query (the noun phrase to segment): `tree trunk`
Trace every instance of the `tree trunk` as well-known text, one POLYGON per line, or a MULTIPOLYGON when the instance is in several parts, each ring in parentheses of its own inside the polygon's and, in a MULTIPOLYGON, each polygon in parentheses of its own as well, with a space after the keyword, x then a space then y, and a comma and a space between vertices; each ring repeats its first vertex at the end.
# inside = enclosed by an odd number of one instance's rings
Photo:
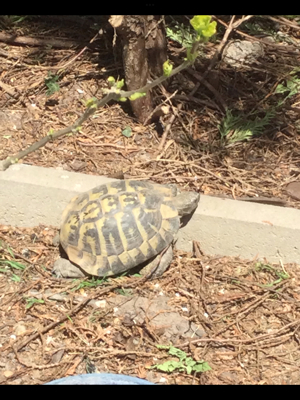
MULTIPOLYGON (((111 25, 116 28, 121 38, 123 49, 123 60, 125 79, 127 90, 132 90, 137 89, 145 85, 148 79, 151 79, 150 73, 157 77, 162 75, 163 71, 163 64, 167 59, 167 51, 165 33, 163 24, 160 20, 160 16, 148 15, 149 16, 137 15, 127 15, 125 16, 111 16, 110 21, 111 25)), ((151 93, 147 92, 146 96, 130 102, 133 112, 140 122, 144 122, 152 111, 152 102, 151 93)))

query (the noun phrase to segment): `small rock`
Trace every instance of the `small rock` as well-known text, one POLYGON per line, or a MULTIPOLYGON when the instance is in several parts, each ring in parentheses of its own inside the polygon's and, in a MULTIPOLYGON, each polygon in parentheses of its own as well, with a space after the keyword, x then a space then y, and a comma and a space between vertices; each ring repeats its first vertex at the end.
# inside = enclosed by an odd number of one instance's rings
POLYGON ((51 362, 49 363, 59 363, 61 360, 65 352, 65 351, 66 350, 62 349, 56 352, 52 355, 51 362))
POLYGON ((235 67, 239 67, 243 65, 248 65, 253 63, 260 57, 264 55, 264 50, 262 44, 257 42, 252 42, 244 40, 245 41, 236 40, 229 43, 224 49, 222 59, 227 64, 235 67))
POLYGON ((14 372, 12 371, 4 371, 3 374, 6 378, 8 378, 12 376, 13 376, 14 372))
POLYGON ((232 383, 237 383, 239 380, 237 374, 227 371, 226 371, 222 373, 221 372, 220 377, 221 379, 228 382, 228 381, 232 383))
POLYGON ((24 250, 23 248, 21 252, 22 254, 25 258, 29 258, 30 254, 29 249, 25 248, 24 250))
POLYGON ((19 336, 25 333, 27 330, 26 326, 21 322, 20 322, 15 326, 14 331, 16 336, 19 336))
POLYGON ((74 160, 70 163, 70 167, 75 171, 79 171, 85 168, 86 164, 87 163, 79 160, 74 159, 76 160, 74 160))
POLYGON ((286 190, 288 194, 288 195, 297 200, 300 200, 300 182, 298 181, 290 183, 286 186, 286 190))

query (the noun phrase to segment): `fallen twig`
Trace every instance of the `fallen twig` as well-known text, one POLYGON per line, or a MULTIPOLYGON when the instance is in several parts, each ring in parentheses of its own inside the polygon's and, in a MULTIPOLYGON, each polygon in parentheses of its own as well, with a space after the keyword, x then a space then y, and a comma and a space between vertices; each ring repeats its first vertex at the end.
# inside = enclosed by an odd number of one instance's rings
POLYGON ((25 36, 19 36, 16 34, 9 34, 2 32, 0 32, 0 41, 5 43, 12 44, 23 44, 33 46, 50 46, 58 48, 70 48, 75 46, 76 47, 80 45, 80 43, 78 42, 65 39, 59 40, 61 39, 41 39, 33 38, 25 36))
MULTIPOLYGON (((174 121, 176 116, 175 112, 171 117, 165 129, 159 145, 158 147, 158 151, 161 151, 163 148, 165 144, 168 133, 169 132, 174 121)), ((179 104, 177 108, 177 112, 181 112, 180 111, 182 107, 182 104, 179 104)))

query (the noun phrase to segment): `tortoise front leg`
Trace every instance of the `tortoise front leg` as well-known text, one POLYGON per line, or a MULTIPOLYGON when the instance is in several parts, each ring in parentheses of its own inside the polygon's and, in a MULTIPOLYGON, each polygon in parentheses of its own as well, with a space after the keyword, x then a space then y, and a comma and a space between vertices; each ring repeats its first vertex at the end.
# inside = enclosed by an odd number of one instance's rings
POLYGON ((88 275, 83 272, 79 267, 72 263, 68 260, 63 258, 59 258, 59 259, 55 261, 52 271, 58 278, 80 278, 88 276, 88 275))

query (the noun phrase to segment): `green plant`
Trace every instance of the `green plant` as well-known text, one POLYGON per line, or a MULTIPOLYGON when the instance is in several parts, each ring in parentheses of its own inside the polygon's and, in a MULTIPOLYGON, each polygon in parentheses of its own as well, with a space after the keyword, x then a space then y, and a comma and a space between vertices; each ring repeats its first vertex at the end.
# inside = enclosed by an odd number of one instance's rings
POLYGON ((298 19, 300 16, 300 15, 282 15, 282 17, 284 17, 288 19, 298 19))
MULTIPOLYGON (((96 287, 103 284, 106 281, 106 277, 100 278, 102 279, 97 279, 93 277, 92 277, 91 281, 83 281, 78 284, 79 285, 70 290, 72 291, 76 291, 85 288, 89 288, 96 287)), ((73 281, 76 282, 77 280, 73 281)))
POLYGON ((293 76, 299 72, 299 68, 297 68, 290 72, 291 77, 287 79, 285 84, 278 84, 276 88, 275 93, 287 93, 286 97, 279 103, 282 104, 290 97, 300 92, 300 80, 297 76, 293 76))
POLYGON ((273 37, 276 36, 277 32, 273 27, 273 26, 269 24, 264 20, 263 19, 263 15, 261 20, 257 20, 257 18, 260 16, 256 16, 256 20, 256 21, 246 22, 244 23, 244 27, 250 35, 259 35, 263 34, 264 35, 268 35, 273 37))
POLYGON ((9 266, 11 268, 22 270, 23 270, 27 267, 25 265, 13 260, 1 260, 1 264, 9 266))
POLYGON ((45 79, 45 85, 47 86, 48 90, 46 91, 46 95, 49 96, 60 90, 60 87, 58 83, 57 82, 60 76, 52 74, 49 70, 48 75, 45 79))
POLYGON ((21 277, 15 274, 12 274, 11 280, 15 282, 21 282, 22 278, 21 280, 21 277))
POLYGON ((195 41, 200 41, 205 42, 215 34, 216 30, 216 21, 211 22, 211 16, 205 15, 196 15, 190 20, 190 24, 192 28, 182 23, 181 24, 175 23, 173 27, 166 27, 166 36, 172 40, 177 42, 186 48, 191 48, 195 41))
POLYGON ((25 298, 26 302, 26 304, 25 308, 27 309, 31 308, 34 304, 43 304, 45 303, 44 300, 40 299, 32 298, 25 298))
POLYGON ((215 21, 211 21, 211 16, 207 15, 195 15, 190 21, 191 24, 194 29, 197 33, 196 41, 198 41, 207 42, 209 38, 211 38, 216 32, 216 28, 217 24, 215 21))
MULTIPOLYGON (((0 268, 0 272, 7 273, 11 269, 25 270, 26 266, 14 260, 0 260, 0 265, 3 265, 10 268, 0 268)), ((21 277, 13 273, 11 277, 12 280, 16 282, 20 282, 21 281, 21 277)), ((13 258, 14 256, 12 250, 7 246, 6 249, 10 254, 13 258)))
POLYGON ((128 138, 132 136, 133 132, 132 134, 132 130, 131 127, 127 126, 122 130, 122 135, 128 138))
POLYGON ((17 24, 23 21, 27 18, 28 18, 28 15, 21 16, 15 15, 6 15, 8 16, 4 16, 9 22, 9 23, 13 25, 16 24, 17 24))
POLYGON ((264 129, 268 125, 275 114, 275 110, 270 110, 265 113, 264 117, 260 118, 257 112, 253 112, 252 114, 245 116, 241 114, 234 116, 231 110, 227 110, 226 114, 223 120, 219 126, 219 130, 221 137, 221 139, 225 140, 229 143, 234 143, 239 141, 248 140, 252 138, 253 136, 262 134, 264 129), (253 118, 255 119, 250 119, 250 115, 253 118))
POLYGON ((8 245, 1 240, 0 241, 0 248, 2 248, 6 250, 11 256, 13 258, 15 258, 13 251, 8 245))
MULTIPOLYGON (((1 268, 0 271, 1 272, 7 273, 10 269, 24 270, 26 267, 26 266, 16 261, 12 260, 0 260, 0 265, 4 265, 10 268, 6 269, 8 268, 1 268)), ((20 276, 13 273, 12 272, 11 279, 15 282, 19 282, 23 279, 20 276)), ((7 248, 8 252, 10 249, 10 254, 13 254, 11 249, 7 248)))
POLYGON ((172 360, 167 361, 162 364, 156 364, 147 368, 152 369, 157 369, 166 372, 170 373, 176 370, 180 372, 184 371, 189 374, 193 372, 205 372, 211 370, 211 368, 206 361, 196 361, 189 357, 187 355, 184 351, 172 346, 160 346, 156 346, 161 349, 169 349, 168 354, 172 355, 178 358, 180 361, 172 360))
POLYGON ((269 287, 270 287, 275 285, 279 283, 283 280, 289 279, 291 277, 285 272, 287 271, 281 271, 275 268, 268 264, 265 264, 261 262, 259 262, 255 264, 255 269, 258 271, 265 271, 273 273, 278 279, 277 279, 269 284, 266 284, 262 286, 269 287))
POLYGON ((172 27, 166 27, 166 36, 170 39, 178 43, 184 47, 184 48, 191 47, 192 45, 195 40, 196 34, 194 30, 189 26, 187 26, 183 24, 177 24, 177 23, 172 27))
POLYGON ((128 296, 132 295, 132 290, 130 289, 126 289, 120 288, 122 289, 116 289, 115 292, 123 296, 128 296))

